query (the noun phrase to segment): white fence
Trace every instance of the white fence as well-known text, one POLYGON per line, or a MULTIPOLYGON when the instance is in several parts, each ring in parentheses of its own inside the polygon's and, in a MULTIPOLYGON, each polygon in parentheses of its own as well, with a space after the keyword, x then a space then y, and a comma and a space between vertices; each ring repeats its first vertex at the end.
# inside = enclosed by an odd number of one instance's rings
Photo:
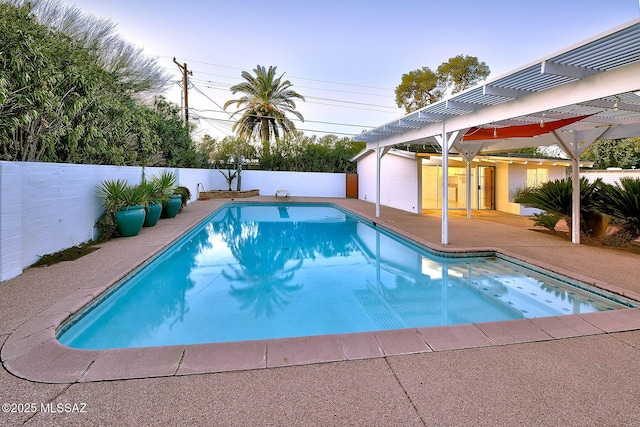
MULTIPOLYGON (((94 224, 103 211, 101 203, 95 196, 95 188, 104 180, 120 178, 135 184, 141 181, 142 167, 129 167, 0 161, 0 282, 22 274, 23 269, 35 263, 42 255, 59 251, 93 239, 95 235, 94 224)), ((258 171, 247 170, 242 172, 242 190, 259 189, 261 195, 273 195, 279 189, 287 190, 294 196, 336 197, 343 198, 346 193, 346 174, 286 172, 258 171)), ((228 188, 225 178, 217 169, 145 168, 146 176, 156 175, 164 169, 174 172, 178 179, 178 184, 190 188, 192 202, 197 199, 198 184, 202 184, 205 190, 224 189, 228 188)))

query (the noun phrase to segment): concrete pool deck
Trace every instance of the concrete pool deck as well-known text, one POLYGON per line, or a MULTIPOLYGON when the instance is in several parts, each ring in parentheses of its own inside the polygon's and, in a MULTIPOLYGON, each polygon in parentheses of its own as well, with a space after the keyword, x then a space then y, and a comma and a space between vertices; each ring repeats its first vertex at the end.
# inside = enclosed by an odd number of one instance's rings
MULTIPOLYGON (((0 412, 0 424, 142 424, 146 423, 248 425, 361 425, 638 424, 640 413, 640 309, 473 325, 241 343, 97 351, 72 350, 55 341, 55 328, 69 315, 210 213, 224 201, 195 202, 174 219, 164 220, 134 238, 114 239, 80 260, 26 270, 21 276, 0 284, 0 332, 1 356, 4 369, 0 373, 0 404, 35 404, 36 412, 0 412), (85 404, 84 412, 55 410, 60 403, 85 404)), ((451 217, 448 251, 494 250, 634 298, 640 293, 640 255, 617 250, 578 245, 513 224, 509 215, 501 222, 451 217)), ((378 223, 437 249, 441 249, 439 216, 416 215, 383 207, 378 223)), ((357 200, 323 199, 343 206, 364 216, 373 217, 374 205, 357 200)), ((289 201, 316 201, 292 197, 289 201)), ((256 199, 274 201, 271 196, 256 199)))

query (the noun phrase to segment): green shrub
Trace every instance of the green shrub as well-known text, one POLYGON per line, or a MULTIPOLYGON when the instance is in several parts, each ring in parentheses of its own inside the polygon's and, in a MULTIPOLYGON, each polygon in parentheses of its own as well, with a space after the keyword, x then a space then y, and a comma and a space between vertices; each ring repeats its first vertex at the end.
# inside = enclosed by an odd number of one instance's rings
POLYGON ((602 186, 601 193, 598 202, 599 207, 602 212, 612 216, 616 221, 620 223, 620 228, 615 237, 610 238, 611 242, 622 244, 640 237, 640 178, 623 177, 616 185, 606 184, 602 186))
MULTIPOLYGON (((514 197, 514 202, 522 204, 526 206, 539 209, 544 211, 548 214, 555 214, 560 216, 566 220, 569 227, 571 228, 573 198, 572 200, 573 189, 572 178, 567 178, 547 182, 538 187, 529 187, 516 190, 514 197)), ((599 192, 602 186, 602 182, 599 178, 591 184, 586 178, 580 178, 580 203, 581 227, 583 232, 587 233, 589 231, 584 229, 584 216, 598 209, 600 197, 599 192)))
POLYGON ((191 196, 190 190, 186 187, 182 186, 178 186, 174 191, 174 194, 180 194, 182 197, 180 212, 187 204, 187 203, 191 196))
POLYGON ((550 230, 555 234, 556 234, 555 228, 560 219, 562 219, 562 216, 556 213, 541 212, 534 214, 534 218, 530 218, 534 221, 534 226, 540 226, 550 230))

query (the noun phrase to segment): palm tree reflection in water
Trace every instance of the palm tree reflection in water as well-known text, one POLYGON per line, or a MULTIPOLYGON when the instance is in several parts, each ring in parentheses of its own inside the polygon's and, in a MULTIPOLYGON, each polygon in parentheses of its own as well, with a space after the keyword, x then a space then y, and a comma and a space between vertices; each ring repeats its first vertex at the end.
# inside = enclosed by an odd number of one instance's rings
POLYGON ((237 263, 222 271, 222 275, 228 280, 240 284, 231 286, 229 294, 241 303, 240 310, 253 310, 256 318, 263 315, 270 318, 289 303, 295 294, 305 286, 300 283, 294 283, 295 272, 303 266, 305 259, 314 259, 318 256, 345 256, 352 252, 355 248, 349 232, 343 228, 350 226, 343 223, 311 224, 303 222, 273 221, 255 222, 243 221, 241 217, 241 207, 228 208, 223 220, 213 224, 214 230, 228 246, 237 263))
POLYGON ((240 310, 253 309, 256 318, 262 315, 272 317, 275 311, 287 304, 292 293, 302 289, 302 284, 291 284, 295 271, 303 265, 303 259, 292 238, 293 231, 290 223, 266 222, 242 222, 240 216, 240 208, 228 209, 227 214, 222 222, 214 224, 214 228, 220 234, 232 253, 238 264, 234 265, 229 264, 228 269, 222 271, 223 276, 230 281, 241 282, 240 286, 231 285, 230 294, 241 303, 240 310), (290 261, 295 261, 292 266, 290 261))

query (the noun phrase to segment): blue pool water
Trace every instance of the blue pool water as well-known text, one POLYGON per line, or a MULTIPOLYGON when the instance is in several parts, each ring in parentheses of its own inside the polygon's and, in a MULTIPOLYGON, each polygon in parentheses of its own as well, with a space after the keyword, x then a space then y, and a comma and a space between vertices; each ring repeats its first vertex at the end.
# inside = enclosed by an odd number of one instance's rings
POLYGON ((83 311, 60 329, 59 341, 74 348, 97 349, 240 341, 458 324, 581 313, 629 307, 627 302, 597 295, 564 279, 495 256, 449 257, 438 256, 382 230, 371 223, 332 206, 311 204, 227 204, 164 252, 125 280, 107 297, 83 311))

